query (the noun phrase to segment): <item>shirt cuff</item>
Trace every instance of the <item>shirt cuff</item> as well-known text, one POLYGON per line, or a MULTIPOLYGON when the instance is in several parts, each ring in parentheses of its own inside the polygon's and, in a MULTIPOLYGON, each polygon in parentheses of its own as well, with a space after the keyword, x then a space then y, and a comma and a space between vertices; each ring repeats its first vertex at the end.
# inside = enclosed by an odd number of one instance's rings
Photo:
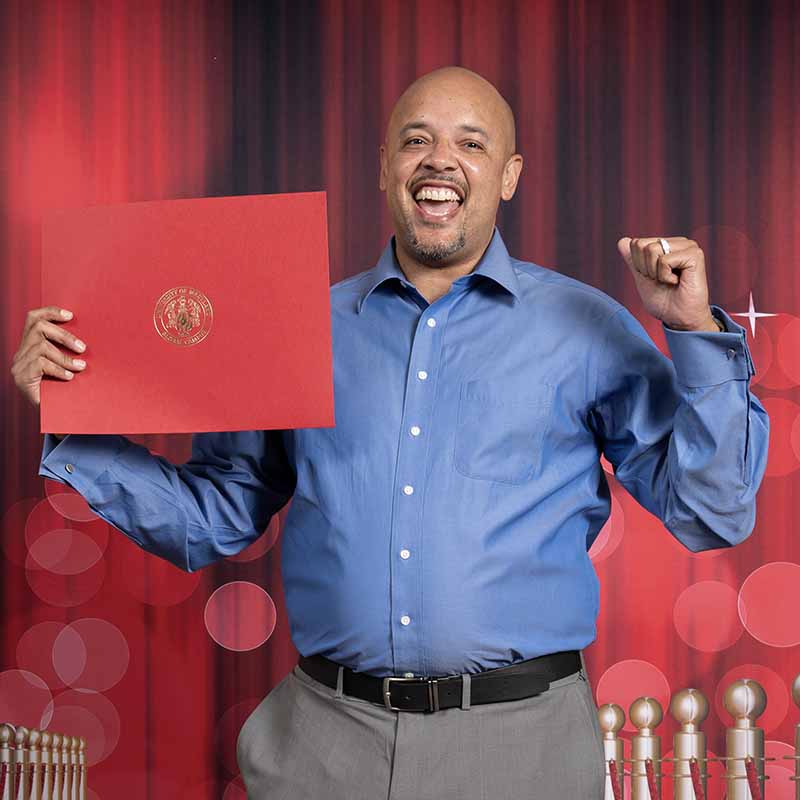
POLYGON ((673 330, 661 322, 679 382, 685 386, 692 388, 715 385, 731 380, 746 380, 756 373, 747 342, 745 329, 737 323, 719 306, 711 305, 712 314, 726 326, 726 332, 673 330))
POLYGON ((45 434, 42 456, 38 475, 45 478, 68 484, 81 494, 94 484, 96 480, 117 458, 131 443, 124 437, 117 435, 73 434, 65 436, 60 442, 50 434, 45 434))

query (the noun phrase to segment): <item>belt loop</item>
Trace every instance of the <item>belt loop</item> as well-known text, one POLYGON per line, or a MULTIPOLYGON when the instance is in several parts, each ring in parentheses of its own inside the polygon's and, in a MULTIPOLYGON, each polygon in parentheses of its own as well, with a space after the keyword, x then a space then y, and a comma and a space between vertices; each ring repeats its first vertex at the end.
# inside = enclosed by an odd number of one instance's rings
POLYGON ((471 676, 468 672, 462 675, 462 691, 461 710, 469 710, 471 706, 471 676))
POLYGON ((337 699, 343 698, 343 673, 344 667, 339 664, 337 672, 337 681, 335 697, 337 699))

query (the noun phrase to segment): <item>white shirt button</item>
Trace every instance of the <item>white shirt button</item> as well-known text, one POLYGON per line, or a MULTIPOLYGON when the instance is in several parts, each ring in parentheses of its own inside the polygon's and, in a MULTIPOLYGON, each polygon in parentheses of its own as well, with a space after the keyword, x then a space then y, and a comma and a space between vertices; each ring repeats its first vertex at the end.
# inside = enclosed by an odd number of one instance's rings
POLYGON ((417 426, 415 425, 410 428, 410 432, 412 436, 419 436, 421 432, 421 429, 417 426))
POLYGON ((435 327, 437 323, 435 318, 431 317, 432 318, 428 318, 426 324, 431 328, 435 327))
POLYGON ((404 494, 409 495, 413 494, 414 489, 413 486, 409 485, 404 485, 403 490, 404 494))
POLYGON ((65 464, 65 469, 68 473, 72 474, 74 470, 74 466, 70 463, 65 464))
POLYGON ((407 549, 403 549, 400 551, 400 555, 403 560, 408 559, 410 556, 410 551, 407 549))
POLYGON ((414 673, 412 672, 405 672, 404 675, 404 677, 408 678, 412 678, 414 677, 414 673))
POLYGON ((403 625, 406 626, 410 624, 411 620, 409 616, 407 615, 403 615, 400 620, 403 625))
POLYGON ((427 371, 421 370, 417 372, 418 379, 423 381, 427 379, 428 375, 427 371))

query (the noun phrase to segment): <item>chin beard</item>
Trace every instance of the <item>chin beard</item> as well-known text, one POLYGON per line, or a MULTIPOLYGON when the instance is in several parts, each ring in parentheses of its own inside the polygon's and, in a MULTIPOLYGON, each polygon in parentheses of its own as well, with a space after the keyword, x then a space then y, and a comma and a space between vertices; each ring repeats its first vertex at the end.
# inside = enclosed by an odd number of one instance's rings
POLYGON ((418 262, 431 266, 445 266, 445 262, 452 256, 465 247, 466 243, 466 233, 463 223, 455 237, 448 241, 442 241, 430 244, 422 242, 417 236, 411 223, 407 219, 406 224, 407 231, 406 244, 409 251, 418 262))

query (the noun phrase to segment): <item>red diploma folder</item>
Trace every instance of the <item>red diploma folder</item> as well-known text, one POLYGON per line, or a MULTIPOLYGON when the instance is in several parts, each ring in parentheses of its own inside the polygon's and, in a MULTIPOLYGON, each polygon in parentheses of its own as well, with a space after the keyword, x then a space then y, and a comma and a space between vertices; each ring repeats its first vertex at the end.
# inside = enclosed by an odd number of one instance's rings
POLYGON ((45 377, 41 387, 41 431, 63 433, 176 433, 334 426, 326 202, 325 192, 303 193, 146 202, 54 212, 44 220, 42 238, 42 305, 56 305, 73 311, 73 319, 61 324, 88 345, 83 357, 88 365, 70 381, 45 377))

